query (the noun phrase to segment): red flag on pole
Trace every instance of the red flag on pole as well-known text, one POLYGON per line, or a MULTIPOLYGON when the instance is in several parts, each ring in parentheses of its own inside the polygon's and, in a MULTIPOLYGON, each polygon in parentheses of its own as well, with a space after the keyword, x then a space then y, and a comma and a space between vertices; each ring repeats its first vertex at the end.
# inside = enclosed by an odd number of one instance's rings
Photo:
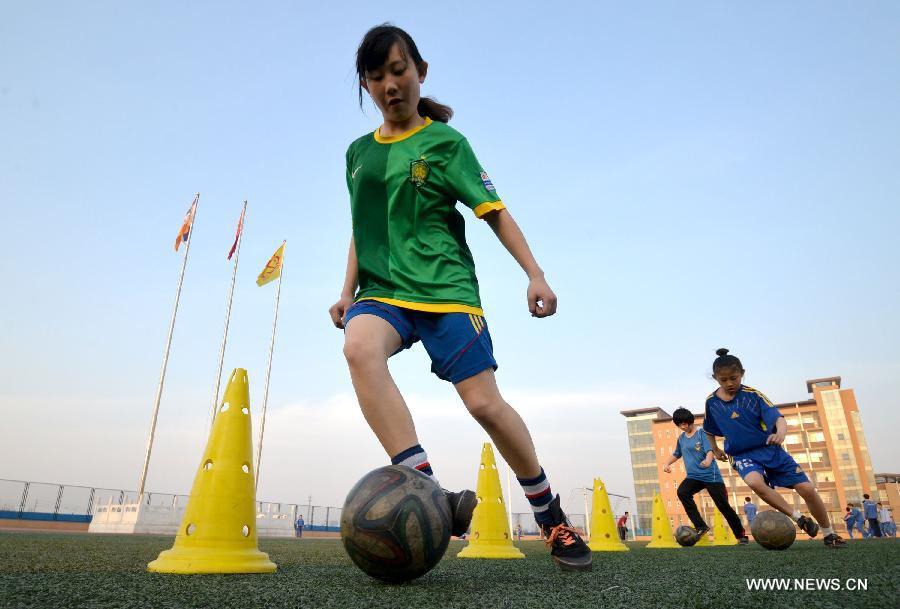
POLYGON ((233 244, 228 254, 227 260, 230 260, 235 252, 242 232, 242 227, 244 215, 246 209, 246 205, 242 210, 237 228, 235 239, 233 244))
POLYGON ((183 224, 179 232, 174 245, 175 251, 177 252, 182 242, 186 242, 189 237, 196 211, 196 207, 198 202, 198 196, 195 196, 192 204, 184 219, 183 224))

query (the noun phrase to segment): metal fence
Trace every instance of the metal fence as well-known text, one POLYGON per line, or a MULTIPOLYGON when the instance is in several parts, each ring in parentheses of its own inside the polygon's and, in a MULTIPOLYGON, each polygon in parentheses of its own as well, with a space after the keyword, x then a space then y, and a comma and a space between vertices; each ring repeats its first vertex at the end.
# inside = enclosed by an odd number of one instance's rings
MULTIPOLYGON (((138 492, 115 489, 0 479, 0 519, 17 519, 90 523, 95 506, 134 504, 138 502, 138 492)), ((341 507, 262 501, 257 501, 257 514, 287 518, 294 522, 301 514, 305 521, 304 529, 315 531, 338 531, 340 527, 341 507)), ((146 505, 161 507, 186 504, 190 496, 164 493, 145 492, 143 498, 146 505)))
MULTIPOLYGON (((90 523, 95 506, 137 504, 138 496, 135 491, 0 479, 0 519, 18 519, 90 523)), ((301 515, 304 520, 304 531, 339 531, 342 508, 333 506, 257 501, 257 513, 261 516, 284 518, 295 522, 301 515)), ((163 507, 187 504, 189 496, 163 493, 145 492, 143 500, 147 505, 163 507)), ((518 526, 521 526, 523 535, 532 536, 539 535, 538 527, 531 512, 511 514, 510 531, 514 537, 518 526)), ((584 514, 567 514, 572 525, 581 531, 586 531, 586 519, 584 514)))

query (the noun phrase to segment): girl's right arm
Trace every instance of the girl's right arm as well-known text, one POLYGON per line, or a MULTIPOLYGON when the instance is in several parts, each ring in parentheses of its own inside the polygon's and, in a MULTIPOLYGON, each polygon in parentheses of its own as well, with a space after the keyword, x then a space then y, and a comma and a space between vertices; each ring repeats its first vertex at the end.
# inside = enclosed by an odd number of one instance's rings
POLYGON ((344 318, 346 311, 354 302, 354 297, 358 283, 358 267, 354 240, 351 235, 348 255, 348 259, 344 283, 339 300, 328 309, 333 323, 339 329, 344 329, 344 318))
POLYGON ((671 473, 671 468, 669 467, 679 459, 673 455, 669 455, 669 456, 665 464, 664 463, 663 471, 667 473, 671 473))
POLYGON ((728 457, 723 450, 720 449, 717 444, 716 436, 712 435, 707 432, 707 437, 709 440, 713 454, 718 460, 723 461, 727 461, 728 457))

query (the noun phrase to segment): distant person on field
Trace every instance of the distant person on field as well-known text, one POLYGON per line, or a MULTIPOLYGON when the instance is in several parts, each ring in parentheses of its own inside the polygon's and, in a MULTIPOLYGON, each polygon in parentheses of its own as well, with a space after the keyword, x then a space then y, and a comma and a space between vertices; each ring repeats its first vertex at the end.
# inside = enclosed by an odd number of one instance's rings
POLYGON ((629 512, 627 511, 617 520, 617 526, 620 538, 622 542, 626 541, 628 528, 627 527, 627 521, 629 516, 629 512))
POLYGON ((302 538, 303 531, 305 523, 302 514, 297 519, 295 523, 295 534, 296 538, 302 538))
POLYGON ((888 509, 883 506, 881 502, 877 502, 878 514, 878 521, 880 530, 883 536, 885 537, 889 535, 890 523, 891 517, 888 509))
POLYGON ((863 509, 865 518, 869 523, 870 536, 880 537, 882 536, 878 521, 878 509, 876 504, 877 503, 870 499, 870 494, 864 494, 863 509))
POLYGON ((517 524, 515 531, 517 540, 522 540, 523 538, 523 531, 522 526, 521 524, 517 524))
POLYGON ((749 497, 745 497, 745 502, 743 506, 743 510, 747 519, 748 527, 751 526, 756 517, 758 509, 756 505, 752 503, 751 498, 749 497))
POLYGON ((846 508, 846 512, 843 518, 847 528, 848 534, 851 539, 853 538, 853 531, 855 527, 859 530, 860 534, 864 536, 864 533, 861 522, 862 516, 860 510, 849 503, 846 508))

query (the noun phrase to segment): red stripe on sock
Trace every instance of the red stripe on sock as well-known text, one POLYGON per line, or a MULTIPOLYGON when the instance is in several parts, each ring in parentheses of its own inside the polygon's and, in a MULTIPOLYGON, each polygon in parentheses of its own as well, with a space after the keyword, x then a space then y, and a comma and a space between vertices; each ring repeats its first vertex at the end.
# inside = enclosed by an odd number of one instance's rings
POLYGON ((548 486, 547 488, 537 493, 533 494, 526 494, 526 498, 530 501, 531 500, 540 498, 545 496, 551 492, 551 488, 548 486))

